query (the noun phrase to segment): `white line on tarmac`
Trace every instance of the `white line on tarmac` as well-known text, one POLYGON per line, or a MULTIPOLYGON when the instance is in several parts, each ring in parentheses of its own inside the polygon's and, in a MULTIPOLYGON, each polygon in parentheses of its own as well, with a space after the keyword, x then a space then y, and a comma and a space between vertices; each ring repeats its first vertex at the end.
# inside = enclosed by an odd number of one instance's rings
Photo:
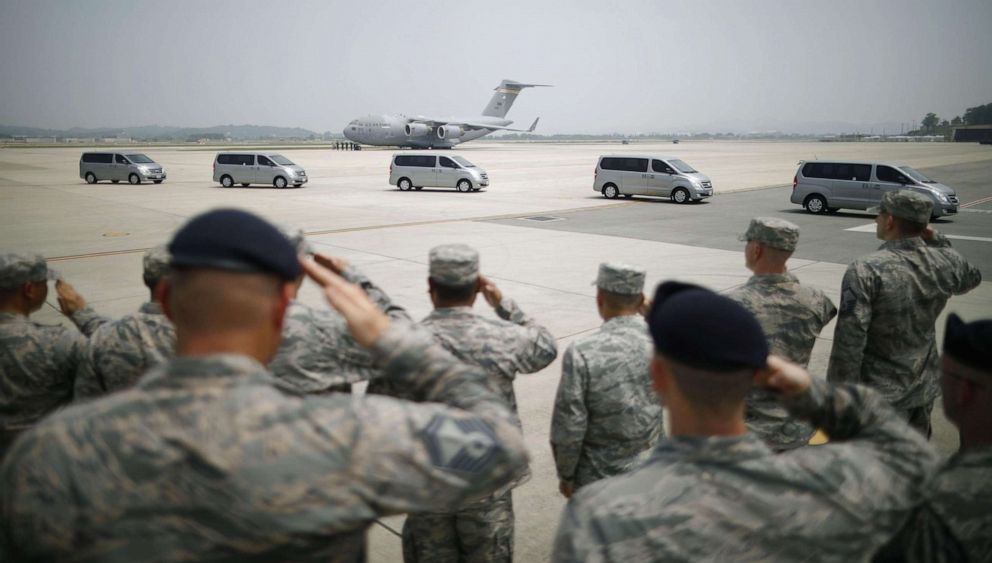
MULTIPOLYGON (((987 242, 992 242, 992 238, 984 237, 979 237, 959 235, 953 235, 946 234, 943 235, 950 239, 965 240, 987 242)), ((874 233, 876 229, 875 223, 870 223, 862 226, 845 229, 846 231, 857 232, 874 233)))

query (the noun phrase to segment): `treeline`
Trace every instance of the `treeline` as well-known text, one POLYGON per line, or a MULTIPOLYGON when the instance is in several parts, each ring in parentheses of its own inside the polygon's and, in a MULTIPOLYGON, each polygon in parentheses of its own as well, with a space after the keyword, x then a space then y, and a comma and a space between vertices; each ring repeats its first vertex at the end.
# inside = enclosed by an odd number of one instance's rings
POLYGON ((921 121, 922 128, 908 132, 909 135, 941 135, 950 136, 954 127, 992 124, 992 103, 967 108, 962 116, 957 116, 949 120, 945 119, 941 120, 935 113, 928 113, 921 121))

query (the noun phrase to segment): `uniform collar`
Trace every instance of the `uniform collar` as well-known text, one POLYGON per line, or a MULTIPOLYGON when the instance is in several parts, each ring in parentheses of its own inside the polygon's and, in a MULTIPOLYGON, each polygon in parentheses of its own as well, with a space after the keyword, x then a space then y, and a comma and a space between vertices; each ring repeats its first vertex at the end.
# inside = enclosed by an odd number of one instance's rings
POLYGON ((918 237, 912 237, 886 241, 881 245, 879 249, 900 250, 912 249, 925 246, 925 243, 922 238, 917 236, 918 237))
POLYGON ((0 323, 26 322, 28 321, 27 317, 17 313, 4 312, 0 312, 0 323))
POLYGON ((799 281, 791 272, 786 272, 781 274, 768 274, 752 275, 747 282, 748 285, 759 285, 757 284, 770 285, 799 281))
POLYGON ((428 318, 457 317, 474 316, 475 314, 472 306, 457 306, 455 307, 451 307, 435 308, 428 316, 428 318))
POLYGON ((152 301, 142 304, 138 311, 145 314, 154 315, 162 315, 163 313, 161 306, 159 303, 152 301))
POLYGON ((775 454, 756 436, 750 432, 741 436, 725 437, 678 437, 668 438, 660 442, 654 452, 652 458, 695 463, 734 464, 748 460, 771 456, 775 454))
POLYGON ((253 382, 272 383, 274 379, 262 364, 250 357, 238 354, 215 354, 217 355, 190 357, 175 357, 163 366, 153 370, 139 381, 138 386, 144 388, 150 388, 184 386, 220 380, 228 384, 236 382, 253 382))
POLYGON ((642 316, 638 314, 631 315, 622 315, 613 317, 603 323, 603 326, 635 326, 646 325, 646 322, 642 316))

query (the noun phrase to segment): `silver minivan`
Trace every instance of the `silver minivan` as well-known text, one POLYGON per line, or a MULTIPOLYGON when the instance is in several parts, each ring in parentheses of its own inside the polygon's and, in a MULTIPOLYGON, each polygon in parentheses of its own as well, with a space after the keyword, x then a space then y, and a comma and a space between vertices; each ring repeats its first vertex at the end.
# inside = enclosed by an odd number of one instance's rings
POLYGON ((443 156, 426 153, 404 153, 393 155, 390 166, 389 185, 396 185, 402 192, 414 189, 419 190, 425 187, 446 187, 455 188, 461 192, 478 191, 489 185, 488 173, 461 156, 443 156))
POLYGON ((295 187, 305 184, 308 180, 305 170, 280 154, 272 153, 245 153, 218 153, 215 159, 213 167, 213 180, 225 187, 233 187, 235 183, 245 186, 252 184, 270 184, 277 188, 284 188, 291 184, 295 187))
POLYGON ((919 192, 930 198, 933 203, 933 218, 957 213, 959 203, 954 190, 927 177, 909 166, 888 162, 848 161, 802 161, 794 177, 792 193, 790 199, 792 203, 801 205, 809 212, 815 214, 832 213, 842 208, 864 210, 879 204, 884 192, 905 189, 919 192))
POLYGON ((99 181, 108 180, 114 183, 125 181, 135 185, 140 184, 144 181, 150 181, 156 184, 160 184, 167 178, 163 167, 155 162, 144 154, 127 152, 118 153, 110 152, 86 152, 81 155, 79 166, 79 177, 88 183, 93 184, 99 181))
POLYGON ((666 197, 678 203, 697 202, 714 194, 711 179, 678 158, 667 156, 633 155, 606 155, 600 157, 594 172, 594 191, 602 193, 604 197, 614 199, 622 195, 629 198, 635 195, 666 197))

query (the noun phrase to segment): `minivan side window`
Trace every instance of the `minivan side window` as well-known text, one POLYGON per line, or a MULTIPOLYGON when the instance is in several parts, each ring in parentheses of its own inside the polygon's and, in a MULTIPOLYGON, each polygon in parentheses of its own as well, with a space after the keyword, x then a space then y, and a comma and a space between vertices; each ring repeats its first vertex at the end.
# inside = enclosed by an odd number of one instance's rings
POLYGON ((447 157, 439 157, 439 162, 441 167, 447 168, 451 168, 455 169, 459 168, 457 164, 455 164, 452 160, 447 157))
POLYGON ((910 183, 903 174, 891 167, 882 165, 878 165, 876 169, 876 175, 879 181, 897 183, 910 183))
POLYGON ((421 156, 417 157, 418 162, 418 166, 424 167, 428 167, 433 168, 435 165, 436 156, 421 156))
POLYGON ((600 168, 608 170, 623 170, 622 165, 622 159, 616 158, 602 158, 600 164, 600 168))
POLYGON ((413 165, 411 161, 414 157, 406 156, 397 156, 394 161, 396 166, 409 166, 413 165))
POLYGON ((114 154, 115 159, 116 164, 130 164, 129 162, 123 155, 119 154, 114 154))
POLYGON ((817 162, 813 163, 807 163, 803 168, 803 175, 808 178, 834 179, 838 180, 859 181, 869 181, 870 177, 871 165, 865 164, 833 163, 827 162, 817 162))
POLYGON ((217 161, 219 164, 232 165, 254 165, 254 155, 240 154, 219 154, 217 161))
POLYGON ((658 173, 664 173, 671 174, 675 172, 668 164, 663 161, 657 160, 652 160, 652 171, 658 173))
POLYGON ((88 153, 84 153, 82 158, 83 162, 90 163, 112 163, 112 155, 110 154, 88 153))
POLYGON ((264 156, 260 155, 258 157, 258 164, 261 166, 274 166, 273 162, 268 158, 264 156))
POLYGON ((634 158, 624 158, 624 170, 634 172, 646 172, 648 168, 648 159, 634 158))

